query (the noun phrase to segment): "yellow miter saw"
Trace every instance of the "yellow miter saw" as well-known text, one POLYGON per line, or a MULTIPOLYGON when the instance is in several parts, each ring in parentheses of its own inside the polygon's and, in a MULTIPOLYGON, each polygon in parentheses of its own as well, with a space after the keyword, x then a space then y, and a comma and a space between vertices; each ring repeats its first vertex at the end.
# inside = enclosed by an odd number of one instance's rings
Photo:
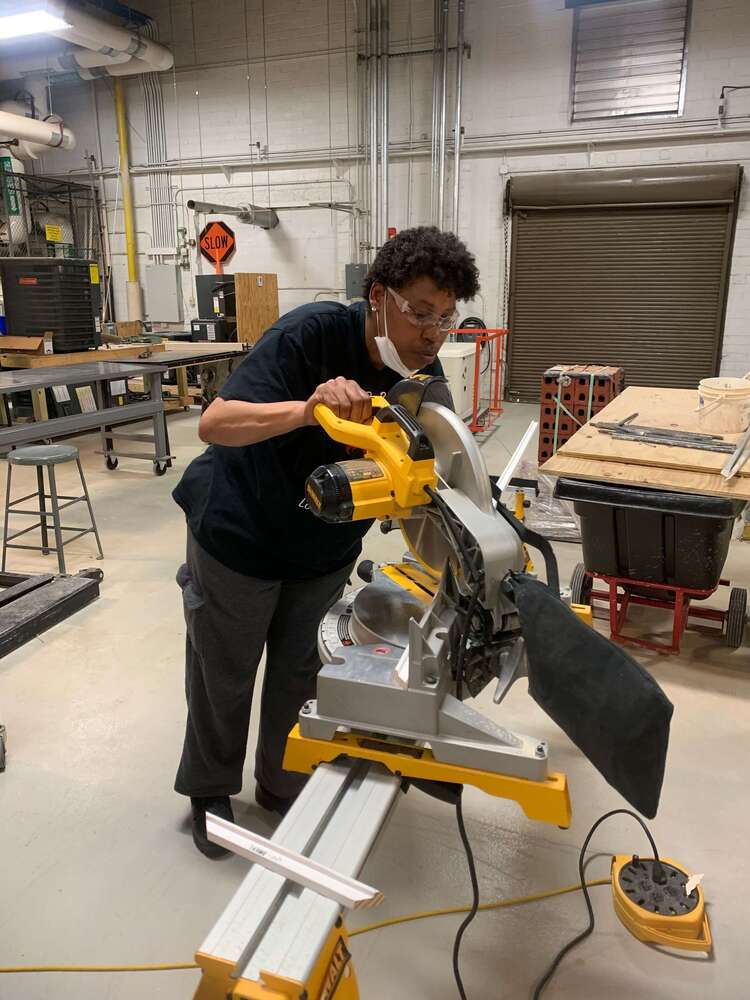
POLYGON ((410 554, 401 564, 363 568, 366 585, 341 599, 324 618, 318 634, 323 666, 317 680, 317 698, 304 706, 288 743, 285 767, 309 772, 317 763, 344 755, 376 760, 403 776, 475 785, 493 794, 517 799, 529 816, 567 826, 570 816, 565 776, 550 772, 546 741, 494 722, 463 701, 495 681, 494 702, 499 705, 515 680, 528 675, 530 693, 619 791, 645 815, 655 815, 661 784, 672 707, 654 681, 623 651, 579 621, 560 600, 553 550, 501 507, 475 439, 457 415, 444 405, 421 401, 425 384, 408 380, 397 385, 395 398, 373 397, 373 422, 363 425, 340 418, 322 404, 314 412, 329 437, 360 450, 364 456, 315 469, 306 484, 307 499, 314 514, 332 523, 376 517, 400 527, 410 554), (550 587, 526 574, 525 543, 542 549, 550 587))
MULTIPOLYGON (((529 693, 632 805, 650 817, 657 811, 672 707, 651 677, 624 652, 577 618, 560 599, 556 566, 550 546, 503 509, 474 439, 450 408, 425 400, 425 380, 404 380, 385 398, 373 397, 373 420, 366 426, 341 419, 323 405, 316 408, 316 417, 330 437, 361 452, 361 456, 316 469, 306 484, 312 514, 334 523, 373 518, 401 529, 409 555, 394 565, 359 565, 366 584, 338 601, 320 624, 319 645, 323 665, 317 680, 317 698, 305 705, 287 742, 284 767, 313 775, 268 843, 238 828, 234 833, 255 863, 195 957, 204 972, 195 1000, 275 1000, 313 998, 356 1000, 358 994, 339 897, 328 895, 332 881, 357 879, 401 792, 412 785, 455 806, 461 831, 461 786, 472 785, 492 795, 516 801, 529 818, 567 827, 571 819, 566 777, 549 769, 547 742, 488 719, 465 701, 494 681, 497 704, 517 679, 527 675, 529 693), (524 543, 538 549, 545 558, 548 586, 525 573, 524 543), (290 851, 298 877, 283 866, 290 851), (310 889, 310 877, 323 866, 322 878, 310 889)), ((640 860, 635 876, 627 867, 614 895, 619 916, 640 937, 693 941, 701 912, 697 909, 665 927, 638 903, 647 874, 640 860)), ((652 877, 653 891, 642 895, 656 904, 666 890, 652 877)), ((463 921, 454 946, 454 972, 457 968, 463 921)))

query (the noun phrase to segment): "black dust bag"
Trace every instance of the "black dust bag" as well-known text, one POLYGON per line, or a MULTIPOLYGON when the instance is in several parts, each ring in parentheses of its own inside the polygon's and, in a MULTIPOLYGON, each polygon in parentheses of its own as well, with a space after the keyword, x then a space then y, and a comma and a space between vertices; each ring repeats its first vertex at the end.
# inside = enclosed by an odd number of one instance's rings
POLYGON ((621 648, 584 623, 540 581, 522 574, 515 574, 508 580, 519 613, 521 628, 528 652, 529 692, 536 702, 552 718, 615 789, 639 812, 652 819, 657 811, 664 774, 673 705, 653 678, 621 648))

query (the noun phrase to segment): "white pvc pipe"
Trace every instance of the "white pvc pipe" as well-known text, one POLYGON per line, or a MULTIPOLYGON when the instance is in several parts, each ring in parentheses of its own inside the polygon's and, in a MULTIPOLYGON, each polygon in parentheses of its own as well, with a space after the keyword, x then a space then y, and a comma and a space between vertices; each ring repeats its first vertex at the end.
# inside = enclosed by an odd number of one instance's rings
POLYGON ((61 123, 41 121, 5 111, 0 111, 0 136, 5 140, 12 139, 25 140, 32 143, 38 143, 51 148, 74 149, 76 144, 75 134, 61 123))
MULTIPOLYGON (((170 69, 174 62, 172 54, 168 49, 153 40, 134 34, 128 29, 118 27, 88 14, 64 0, 50 0, 48 6, 49 12, 55 14, 72 27, 49 33, 57 37, 62 38, 96 51, 102 51, 106 54, 121 53, 135 57, 146 65, 146 71, 162 71, 170 69)), ((141 68, 133 71, 142 72, 141 68)))
POLYGON ((125 53, 116 52, 110 55, 88 49, 74 48, 67 53, 79 67, 88 68, 124 64, 130 62, 132 57, 125 53))
MULTIPOLYGON (((127 62, 120 64, 109 65, 100 68, 105 72, 98 75, 108 75, 113 77, 122 76, 127 76, 152 72, 154 68, 141 59, 133 57, 127 62)), ((79 73, 83 77, 83 73, 79 73)))

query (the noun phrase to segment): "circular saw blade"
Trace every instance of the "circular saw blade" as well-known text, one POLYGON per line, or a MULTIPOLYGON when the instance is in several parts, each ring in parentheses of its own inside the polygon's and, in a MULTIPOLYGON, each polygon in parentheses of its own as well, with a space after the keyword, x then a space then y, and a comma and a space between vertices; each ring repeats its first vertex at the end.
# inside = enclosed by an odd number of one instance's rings
MULTIPOLYGON (((463 421, 451 410, 436 403, 423 403, 416 418, 427 434, 433 447, 439 480, 438 489, 450 488, 461 492, 480 509, 488 513, 492 512, 492 496, 488 473, 481 453, 473 436, 463 421)), ((414 516, 400 521, 401 530, 412 554, 426 567, 438 574, 453 551, 434 516, 424 508, 416 508, 414 516)))

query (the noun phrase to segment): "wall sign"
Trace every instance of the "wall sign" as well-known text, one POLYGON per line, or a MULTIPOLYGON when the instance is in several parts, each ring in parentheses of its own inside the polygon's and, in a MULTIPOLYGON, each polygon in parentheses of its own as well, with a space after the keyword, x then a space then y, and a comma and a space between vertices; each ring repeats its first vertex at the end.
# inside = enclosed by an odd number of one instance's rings
POLYGON ((202 231, 199 240, 199 247, 203 256, 214 264, 222 264, 230 258, 236 249, 235 233, 222 221, 214 221, 206 225, 202 231))

